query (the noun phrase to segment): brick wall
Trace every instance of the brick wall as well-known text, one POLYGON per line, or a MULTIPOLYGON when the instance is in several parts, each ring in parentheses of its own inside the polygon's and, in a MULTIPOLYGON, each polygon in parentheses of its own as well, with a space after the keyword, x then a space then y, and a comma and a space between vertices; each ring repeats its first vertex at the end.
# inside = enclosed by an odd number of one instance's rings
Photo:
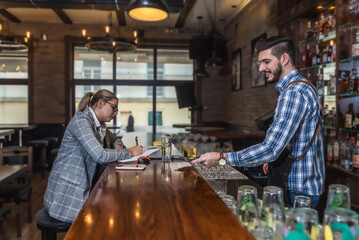
POLYGON ((246 7, 229 26, 226 30, 225 36, 227 40, 227 46, 230 56, 232 52, 240 48, 242 49, 242 89, 239 91, 231 91, 231 83, 230 74, 224 77, 209 71, 211 77, 207 78, 197 79, 202 87, 200 92, 202 105, 208 109, 204 109, 201 116, 203 121, 223 121, 235 124, 250 126, 255 126, 254 120, 274 108, 277 94, 273 84, 266 84, 266 86, 253 88, 251 80, 251 40, 264 33, 268 36, 277 35, 277 29, 276 25, 277 17, 277 0, 271 0, 265 1, 257 0, 253 0, 246 7))

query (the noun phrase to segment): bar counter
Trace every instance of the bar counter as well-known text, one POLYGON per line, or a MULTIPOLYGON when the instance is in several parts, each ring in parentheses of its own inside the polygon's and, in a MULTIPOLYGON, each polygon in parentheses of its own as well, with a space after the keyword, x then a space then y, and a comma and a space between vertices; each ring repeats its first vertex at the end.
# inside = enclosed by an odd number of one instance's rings
POLYGON ((194 169, 188 162, 173 161, 170 172, 167 164, 166 168, 161 167, 161 161, 151 160, 145 171, 115 171, 115 163, 109 164, 91 193, 87 201, 65 237, 66 240, 79 239, 204 239, 254 239, 247 230, 243 228, 235 216, 216 194, 206 182, 194 169))

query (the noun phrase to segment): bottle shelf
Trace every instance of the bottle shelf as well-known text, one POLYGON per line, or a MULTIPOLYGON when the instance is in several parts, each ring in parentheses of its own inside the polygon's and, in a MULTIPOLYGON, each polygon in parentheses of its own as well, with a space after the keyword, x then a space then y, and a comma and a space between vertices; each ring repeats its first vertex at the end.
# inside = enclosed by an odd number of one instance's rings
POLYGON ((298 44, 303 44, 314 43, 316 44, 326 42, 332 40, 334 40, 336 37, 336 33, 335 29, 333 30, 332 30, 323 34, 321 34, 315 37, 307 38, 309 39, 304 39, 298 42, 298 44))
POLYGON ((344 132, 359 133, 359 129, 354 129, 344 128, 340 128, 340 131, 344 132))
POLYGON ((336 130, 336 127, 335 126, 327 125, 323 125, 323 128, 331 130, 336 130))
POLYGON ((355 93, 349 94, 351 93, 344 93, 346 94, 341 94, 338 96, 343 97, 354 97, 359 96, 359 93, 355 93))
MULTIPOLYGON (((336 63, 334 62, 329 62, 331 63, 326 63, 312 66, 304 68, 299 69, 299 71, 303 71, 317 68, 333 67, 337 66, 336 65, 336 63)), ((359 60, 359 57, 358 58, 359 60)))
POLYGON ((359 56, 353 56, 355 57, 345 58, 347 59, 341 59, 339 62, 343 63, 342 62, 358 61, 359 61, 359 56))

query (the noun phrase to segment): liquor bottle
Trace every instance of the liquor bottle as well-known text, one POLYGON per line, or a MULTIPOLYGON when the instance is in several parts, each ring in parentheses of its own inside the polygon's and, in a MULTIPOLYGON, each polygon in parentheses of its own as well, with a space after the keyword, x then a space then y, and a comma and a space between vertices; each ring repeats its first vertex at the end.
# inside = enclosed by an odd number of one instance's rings
POLYGON ((321 63, 321 59, 319 46, 317 44, 316 47, 316 65, 322 64, 321 63))
POLYGON ((346 152, 347 154, 347 136, 344 138, 339 140, 339 158, 342 166, 342 161, 346 159, 347 155, 346 152))
POLYGON ((333 144, 335 140, 334 136, 333 138, 332 136, 331 141, 332 142, 328 143, 327 150, 327 162, 329 163, 333 163, 333 144))
POLYGON ((320 15, 319 28, 320 34, 322 34, 326 32, 326 25, 324 15, 324 13, 321 13, 320 15))
POLYGON ((346 72, 344 71, 342 71, 339 78, 338 77, 338 81, 340 84, 340 93, 343 94, 347 93, 348 78, 346 76, 346 72))
POLYGON ((306 31, 304 35, 304 39, 308 39, 312 37, 313 35, 313 29, 311 23, 311 21, 308 21, 307 24, 306 31))
POLYGON ((359 54, 359 28, 357 31, 356 29, 355 37, 353 41, 352 48, 352 56, 358 56, 359 54))
POLYGON ((355 77, 354 84, 354 88, 353 92, 355 93, 359 93, 359 77, 357 72, 355 77))
POLYGON ((335 140, 333 144, 333 163, 337 164, 339 161, 339 142, 342 138, 342 136, 340 133, 338 136, 338 139, 335 140))
POLYGON ((359 130, 359 108, 358 111, 355 117, 355 125, 357 130, 359 130))
POLYGON ((335 62, 336 62, 336 43, 334 43, 332 49, 332 61, 335 62))
POLYGON ((332 47, 330 46, 326 47, 328 48, 327 53, 327 63, 331 63, 332 61, 332 47))
POLYGON ((355 147, 353 152, 352 161, 353 170, 357 172, 358 170, 359 172, 359 133, 357 136, 357 139, 355 147))
POLYGON ((312 61, 311 66, 315 66, 317 63, 317 57, 315 47, 314 50, 310 51, 310 57, 312 61))
POLYGON ((349 128, 347 129, 353 128, 354 123, 355 119, 355 117, 353 109, 353 103, 350 103, 348 106, 348 110, 345 115, 345 128, 349 128))
POLYGON ((323 64, 327 63, 328 57, 327 58, 328 54, 328 47, 325 47, 323 51, 322 58, 322 64, 323 64))
POLYGON ((331 95, 335 95, 336 93, 336 80, 334 75, 331 75, 330 78, 330 93, 331 95))
POLYGON ((301 58, 301 64, 302 68, 306 68, 307 67, 307 63, 309 58, 309 45, 306 45, 305 51, 302 53, 301 58))
POLYGON ((357 70, 356 69, 352 69, 351 74, 350 72, 350 76, 348 80, 347 89, 347 93, 352 94, 354 90, 355 81, 357 73, 357 70))

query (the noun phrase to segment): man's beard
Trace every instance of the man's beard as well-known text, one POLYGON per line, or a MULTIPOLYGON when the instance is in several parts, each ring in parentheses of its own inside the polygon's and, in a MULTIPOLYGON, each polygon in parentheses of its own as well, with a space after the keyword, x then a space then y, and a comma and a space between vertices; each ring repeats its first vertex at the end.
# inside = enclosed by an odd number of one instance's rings
POLYGON ((268 80, 268 78, 266 79, 268 83, 275 83, 279 81, 281 76, 283 72, 283 71, 282 67, 280 63, 278 63, 278 65, 276 69, 274 70, 273 74, 274 76, 272 80, 268 80))

